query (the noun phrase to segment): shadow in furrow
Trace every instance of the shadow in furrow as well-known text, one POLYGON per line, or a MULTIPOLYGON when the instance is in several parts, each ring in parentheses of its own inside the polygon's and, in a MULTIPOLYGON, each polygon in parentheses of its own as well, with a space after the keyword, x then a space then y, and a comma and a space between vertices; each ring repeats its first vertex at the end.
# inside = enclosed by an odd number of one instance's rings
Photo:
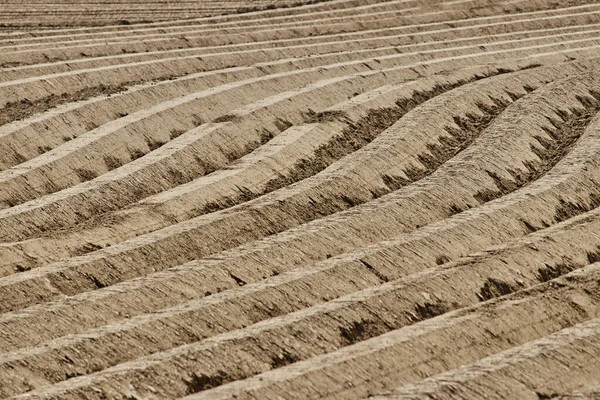
MULTIPOLYGON (((490 171, 485 171, 493 180, 499 190, 482 190, 475 194, 474 198, 482 204, 501 197, 518 189, 540 178, 553 168, 573 147, 600 108, 600 93, 590 90, 590 97, 576 97, 583 107, 579 109, 572 109, 568 112, 561 110, 556 111, 562 120, 556 120, 552 118, 547 118, 552 126, 543 128, 549 137, 536 136, 539 145, 531 145, 532 152, 537 156, 539 160, 523 162, 527 170, 514 169, 508 171, 513 180, 503 178, 490 171)), ((556 218, 557 222, 567 219, 576 214, 590 210, 580 205, 571 205, 571 207, 565 203, 565 209, 558 209, 556 218)), ((594 201, 591 209, 600 204, 600 198, 594 201)), ((536 229, 530 225, 529 229, 536 229)))
MULTIPOLYGON (((367 145, 414 108, 439 95, 469 83, 494 76, 514 72, 510 69, 500 68, 485 75, 475 75, 470 79, 458 81, 452 84, 436 85, 431 90, 415 92, 412 97, 398 100, 395 106, 368 110, 365 116, 354 122, 343 112, 337 110, 318 112, 309 109, 306 114, 305 123, 322 123, 339 122, 347 125, 342 133, 316 149, 312 157, 302 159, 295 164, 290 172, 269 181, 261 192, 255 193, 242 187, 238 196, 225 198, 220 201, 207 204, 197 215, 223 210, 308 178, 320 172, 335 162, 367 145)), ((485 115, 479 116, 454 117, 460 129, 450 127, 446 128, 450 136, 440 138, 441 144, 427 146, 431 153, 419 155, 419 160, 425 165, 424 169, 415 169, 407 172, 411 179, 406 179, 384 175, 383 179, 390 190, 372 192, 373 198, 377 198, 424 177, 430 174, 438 167, 471 144, 478 134, 509 104, 498 99, 494 99, 496 106, 491 107, 481 104, 477 105, 485 115)), ((364 203, 364 199, 355 198, 345 195, 336 210, 325 210, 312 219, 364 203)))

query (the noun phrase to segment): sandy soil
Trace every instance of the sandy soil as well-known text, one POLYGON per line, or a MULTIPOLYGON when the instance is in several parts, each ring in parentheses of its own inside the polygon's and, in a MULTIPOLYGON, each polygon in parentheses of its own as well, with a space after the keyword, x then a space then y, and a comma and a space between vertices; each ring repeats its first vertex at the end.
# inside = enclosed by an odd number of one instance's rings
POLYGON ((444 1, 440 0, 220 1, 1 1, 0 20, 0 398, 40 399, 600 399, 600 47, 600 5, 591 0, 444 1))

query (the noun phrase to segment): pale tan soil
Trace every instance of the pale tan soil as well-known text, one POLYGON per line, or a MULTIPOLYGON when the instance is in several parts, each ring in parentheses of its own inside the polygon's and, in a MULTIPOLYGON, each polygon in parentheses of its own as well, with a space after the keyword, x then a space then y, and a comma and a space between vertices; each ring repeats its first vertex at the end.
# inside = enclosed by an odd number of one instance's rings
POLYGON ((457 399, 599 399, 600 394, 600 6, 593 1, 400 0, 92 2, 83 0, 0 2, 0 398, 65 399, 457 399))

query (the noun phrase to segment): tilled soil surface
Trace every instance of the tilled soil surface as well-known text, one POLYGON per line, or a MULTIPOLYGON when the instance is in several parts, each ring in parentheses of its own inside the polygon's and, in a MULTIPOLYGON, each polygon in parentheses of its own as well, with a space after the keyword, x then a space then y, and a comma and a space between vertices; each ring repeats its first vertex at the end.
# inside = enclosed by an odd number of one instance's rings
POLYGON ((600 5, 590 0, 443 1, 439 0, 219 1, 43 1, 4 2, 0 15, 0 398, 57 399, 600 399, 600 5))

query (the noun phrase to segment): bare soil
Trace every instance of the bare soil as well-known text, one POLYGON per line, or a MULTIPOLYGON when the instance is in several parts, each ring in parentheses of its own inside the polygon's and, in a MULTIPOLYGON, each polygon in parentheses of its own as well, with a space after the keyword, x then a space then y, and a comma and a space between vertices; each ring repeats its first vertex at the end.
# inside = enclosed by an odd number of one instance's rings
POLYGON ((140 1, 34 1, 2 4, 0 23, 0 398, 55 399, 483 399, 594 399, 600 394, 600 74, 600 5, 592 1, 380 0, 140 1))

